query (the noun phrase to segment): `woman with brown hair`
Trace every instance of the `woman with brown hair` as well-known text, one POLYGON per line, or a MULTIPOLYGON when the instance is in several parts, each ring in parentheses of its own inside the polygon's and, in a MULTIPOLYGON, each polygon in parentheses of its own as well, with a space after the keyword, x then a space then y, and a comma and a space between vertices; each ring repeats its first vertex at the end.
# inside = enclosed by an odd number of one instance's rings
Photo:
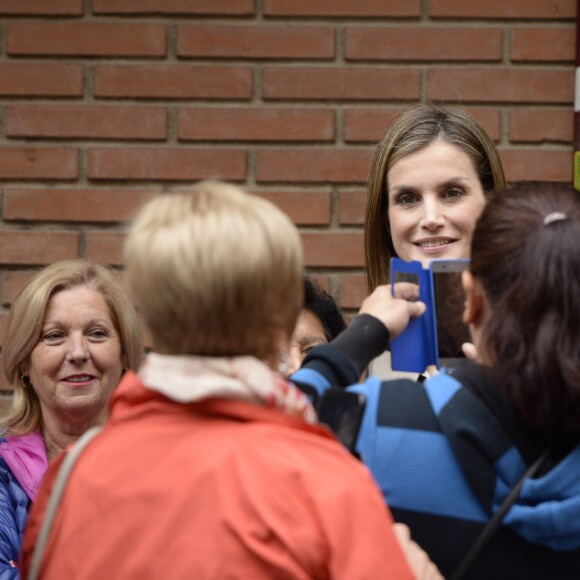
MULTIPOLYGON (((356 448, 376 478, 397 521, 405 522, 446 577, 471 562, 466 578, 474 579, 543 578, 576 579, 580 565, 580 343, 577 336, 580 328, 580 195, 569 185, 533 182, 517 184, 491 199, 477 222, 471 247, 471 268, 462 275, 467 298, 464 315, 478 353, 478 363, 456 370, 452 376, 443 371, 423 384, 406 380, 381 382, 376 376, 350 389, 368 396, 367 409, 356 448), (473 559, 461 560, 477 542, 481 548, 473 559), (488 525, 497 516, 498 528, 488 536, 488 525)), ((344 354, 355 367, 349 371, 351 383, 367 362, 362 355, 387 344, 389 332, 378 320, 368 317, 364 333, 347 337, 350 327, 334 343, 313 349, 295 378, 323 390, 329 376, 338 377, 348 370, 344 354), (316 385, 312 367, 320 372, 316 385)), ((392 307, 378 298, 390 288, 381 286, 370 296, 374 306, 366 311, 377 316, 392 307)))
MULTIPOLYGON (((475 119, 461 107, 420 103, 408 108, 394 122, 376 147, 369 176, 364 235, 366 280, 369 294, 379 285, 390 283, 390 258, 397 257, 407 261, 418 260, 426 267, 434 259, 468 258, 471 238, 476 221, 488 199, 496 192, 504 188, 506 183, 499 155, 493 141, 475 119)), ((390 353, 386 353, 371 364, 371 373, 386 378, 393 376, 390 361, 390 353)))

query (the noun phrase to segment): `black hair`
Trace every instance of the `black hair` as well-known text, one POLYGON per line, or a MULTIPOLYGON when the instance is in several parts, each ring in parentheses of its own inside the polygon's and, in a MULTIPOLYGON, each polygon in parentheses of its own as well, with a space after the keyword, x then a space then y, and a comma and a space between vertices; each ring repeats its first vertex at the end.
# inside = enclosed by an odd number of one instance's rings
POLYGON ((337 336, 347 327, 343 316, 338 306, 332 296, 328 293, 307 275, 304 275, 304 308, 312 313, 319 319, 323 326, 326 338, 329 342, 337 336))

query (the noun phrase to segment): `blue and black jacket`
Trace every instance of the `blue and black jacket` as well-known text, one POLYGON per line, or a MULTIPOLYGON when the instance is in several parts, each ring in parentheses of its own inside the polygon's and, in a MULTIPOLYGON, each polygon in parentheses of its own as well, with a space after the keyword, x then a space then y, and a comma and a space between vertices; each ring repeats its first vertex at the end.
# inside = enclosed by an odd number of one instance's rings
MULTIPOLYGON (((504 499, 526 470, 552 442, 527 430, 514 415, 507 400, 482 367, 475 364, 451 376, 442 372, 423 383, 401 380, 383 382, 374 376, 354 386, 363 367, 376 355, 377 344, 385 346, 385 327, 377 320, 365 314, 356 318, 337 344, 325 345, 313 349, 293 378, 296 382, 310 385, 320 393, 329 388, 344 386, 367 397, 367 405, 358 439, 357 450, 374 475, 396 520, 409 524, 414 539, 426 550, 445 576, 452 573, 504 499)), ((580 578, 580 447, 574 439, 556 443, 538 475, 526 481, 519 498, 509 511, 502 525, 469 572, 468 578, 479 579, 524 578, 553 579, 580 578)))

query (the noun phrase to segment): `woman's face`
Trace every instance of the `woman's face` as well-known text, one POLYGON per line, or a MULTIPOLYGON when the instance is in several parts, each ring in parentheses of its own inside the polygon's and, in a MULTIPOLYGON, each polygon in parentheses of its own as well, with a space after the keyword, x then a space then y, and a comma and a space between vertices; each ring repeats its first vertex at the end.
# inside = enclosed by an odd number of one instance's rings
POLYGON ((469 258, 471 238, 478 218, 486 202, 484 192, 471 158, 461 150, 445 141, 437 140, 427 146, 398 160, 388 172, 388 214, 393 245, 398 256, 405 261, 418 260, 425 266, 434 259, 450 259, 469 258))
POLYGON ((88 421, 106 415, 110 394, 119 382, 123 370, 122 347, 105 300, 101 293, 88 287, 80 286, 55 293, 49 300, 38 344, 34 347, 26 364, 22 366, 40 400, 43 417, 56 419, 65 416, 85 414, 88 421))
POLYGON ((328 343, 322 323, 318 317, 310 311, 303 308, 300 314, 291 340, 289 349, 290 365, 288 372, 288 376, 299 369, 304 358, 316 345, 328 343))

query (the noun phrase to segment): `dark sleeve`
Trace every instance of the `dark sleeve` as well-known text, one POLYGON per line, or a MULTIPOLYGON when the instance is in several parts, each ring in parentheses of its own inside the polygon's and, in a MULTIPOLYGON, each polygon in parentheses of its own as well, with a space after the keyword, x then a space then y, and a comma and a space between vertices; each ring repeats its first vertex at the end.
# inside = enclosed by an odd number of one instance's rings
POLYGON ((24 491, 20 489, 9 470, 3 469, 0 475, 0 580, 15 580, 20 578, 19 570, 12 563, 18 562, 20 547, 22 525, 19 526, 19 518, 26 517, 26 507, 28 503, 28 499, 24 491), (21 497, 15 497, 15 493, 21 497))
POLYGON ((346 387, 357 382, 361 374, 371 361, 388 347, 389 331, 377 318, 367 314, 357 316, 345 330, 335 339, 331 343, 315 347, 304 359, 301 369, 309 369, 315 371, 321 375, 334 387, 346 387))
POLYGON ((368 314, 361 314, 356 317, 347 328, 335 339, 330 344, 343 353, 354 363, 358 370, 359 377, 372 360, 384 352, 389 347, 389 331, 385 325, 377 318, 368 314))

